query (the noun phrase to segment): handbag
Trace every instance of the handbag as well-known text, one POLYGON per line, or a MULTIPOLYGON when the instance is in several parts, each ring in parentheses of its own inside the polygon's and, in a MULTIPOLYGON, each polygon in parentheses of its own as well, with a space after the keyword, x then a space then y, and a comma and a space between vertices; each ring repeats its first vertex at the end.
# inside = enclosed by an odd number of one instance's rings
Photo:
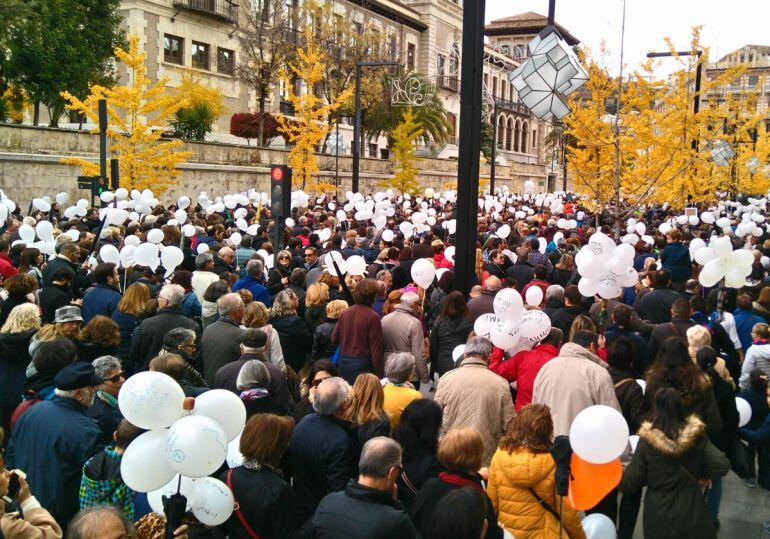
POLYGON ((750 448, 746 443, 736 437, 733 441, 733 445, 732 450, 728 456, 730 461, 732 470, 742 479, 746 479, 751 477, 755 474, 753 472, 754 465, 752 452, 750 448))
POLYGON ((231 476, 232 478, 233 469, 229 469, 226 479, 226 484, 233 494, 234 504, 234 513, 245 530, 249 536, 253 539, 261 539, 261 536, 255 532, 249 524, 244 516, 241 511, 233 490, 231 476))

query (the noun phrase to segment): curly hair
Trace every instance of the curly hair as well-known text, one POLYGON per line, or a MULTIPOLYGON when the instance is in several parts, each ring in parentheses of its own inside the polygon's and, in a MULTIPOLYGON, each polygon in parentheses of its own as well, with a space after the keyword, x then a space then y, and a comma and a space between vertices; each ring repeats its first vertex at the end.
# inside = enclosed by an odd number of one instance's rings
POLYGON ((521 409, 508 426, 505 434, 500 443, 500 448, 511 453, 515 450, 522 449, 537 453, 548 453, 551 445, 553 436, 553 423, 549 407, 542 404, 529 404, 521 409))
POLYGON ((80 336, 81 341, 95 342, 107 346, 116 346, 120 344, 120 332, 117 323, 108 316, 98 315, 93 318, 81 329, 80 336))
POLYGON ((291 315, 296 315, 295 300, 297 300, 297 295, 289 288, 282 290, 278 293, 273 302, 272 308, 270 313, 271 317, 275 317, 291 315))
POLYGON ((35 291, 38 287, 36 279, 27 273, 18 273, 5 281, 4 286, 10 296, 15 296, 17 297, 24 296, 35 291))
POLYGON ((270 313, 266 306, 262 302, 254 301, 246 305, 242 322, 242 324, 248 328, 260 328, 265 326, 268 322, 270 313))
POLYGON ((21 333, 33 329, 38 330, 41 326, 41 320, 39 307, 32 303, 26 303, 17 306, 12 309, 5 323, 0 330, 0 333, 21 333))

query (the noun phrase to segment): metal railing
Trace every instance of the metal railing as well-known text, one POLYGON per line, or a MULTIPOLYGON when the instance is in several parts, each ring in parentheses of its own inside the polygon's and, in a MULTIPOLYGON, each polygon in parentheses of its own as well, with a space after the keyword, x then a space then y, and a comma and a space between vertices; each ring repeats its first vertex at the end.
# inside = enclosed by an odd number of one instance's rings
POLYGON ((454 91, 459 91, 460 85, 460 81, 457 77, 442 75, 438 75, 436 78, 436 84, 441 88, 448 89, 454 91))
POLYGON ((496 99, 494 100, 498 110, 503 110, 518 113, 524 115, 529 115, 529 109, 522 103, 518 103, 506 100, 496 99))
POLYGON ((175 8, 180 8, 198 12, 199 13, 207 14, 231 23, 238 23, 238 5, 231 0, 174 0, 173 4, 175 8))

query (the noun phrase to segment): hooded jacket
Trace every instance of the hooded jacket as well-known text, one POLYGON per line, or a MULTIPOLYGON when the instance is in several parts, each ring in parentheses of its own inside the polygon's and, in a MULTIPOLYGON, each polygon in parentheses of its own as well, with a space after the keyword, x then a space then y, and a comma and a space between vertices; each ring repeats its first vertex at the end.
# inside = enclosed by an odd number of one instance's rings
POLYGON ((590 406, 601 404, 609 406, 621 412, 620 406, 616 397, 612 380, 606 368, 602 366, 600 358, 576 343, 567 343, 562 347, 559 355, 546 363, 540 370, 535 379, 532 402, 548 405, 551 410, 554 426, 554 436, 568 435, 572 422, 579 412, 590 406))
POLYGON ((706 425, 695 416, 690 415, 676 439, 672 439, 648 422, 643 423, 639 431, 640 440, 631 462, 625 471, 619 489, 625 494, 633 494, 648 486, 644 504, 643 526, 644 536, 659 539, 694 537, 709 539, 716 538, 716 531, 698 482, 702 479, 711 479, 723 476, 730 470, 730 464, 726 456, 711 443, 706 435, 706 425))
MULTIPOLYGON (((498 448, 491 461, 487 491, 499 520, 514 537, 525 537, 533 539, 546 539, 559 537, 559 521, 539 503, 532 491, 559 513, 561 504, 555 490, 555 475, 556 465, 550 453, 534 453, 520 448, 511 452, 498 448)), ((584 539, 585 534, 581 525, 578 512, 564 504, 564 527, 568 539, 584 539)))
POLYGON ((451 318, 439 316, 434 323, 430 333, 429 340, 430 344, 429 349, 431 366, 432 370, 437 372, 441 375, 454 368, 454 361, 452 357, 452 353, 455 347, 461 344, 465 344, 470 333, 473 329, 473 325, 471 321, 463 317, 455 318, 451 318))
POLYGON ((753 344, 746 353, 744 361, 742 365, 739 381, 740 388, 745 391, 749 386, 749 376, 752 370, 756 368, 761 369, 766 375, 770 375, 770 344, 753 344))

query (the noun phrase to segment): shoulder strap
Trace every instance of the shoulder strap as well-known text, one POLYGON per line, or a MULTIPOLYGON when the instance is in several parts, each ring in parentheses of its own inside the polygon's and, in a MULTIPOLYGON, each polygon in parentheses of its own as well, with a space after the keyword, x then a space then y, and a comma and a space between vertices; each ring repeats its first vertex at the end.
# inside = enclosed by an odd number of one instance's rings
POLYGON ((540 505, 560 522, 561 518, 559 514, 555 511, 553 507, 544 500, 531 488, 528 488, 529 492, 534 496, 539 504, 540 505))
POLYGON ((226 479, 226 484, 233 494, 234 502, 234 509, 233 511, 237 517, 240 523, 246 531, 249 536, 253 539, 262 539, 253 529, 249 524, 244 516, 240 510, 240 507, 235 496, 235 493, 232 487, 232 483, 231 476, 232 478, 233 469, 229 469, 226 479))
POLYGON ((614 384, 614 388, 617 389, 626 384, 635 380, 632 378, 625 378, 614 384))

